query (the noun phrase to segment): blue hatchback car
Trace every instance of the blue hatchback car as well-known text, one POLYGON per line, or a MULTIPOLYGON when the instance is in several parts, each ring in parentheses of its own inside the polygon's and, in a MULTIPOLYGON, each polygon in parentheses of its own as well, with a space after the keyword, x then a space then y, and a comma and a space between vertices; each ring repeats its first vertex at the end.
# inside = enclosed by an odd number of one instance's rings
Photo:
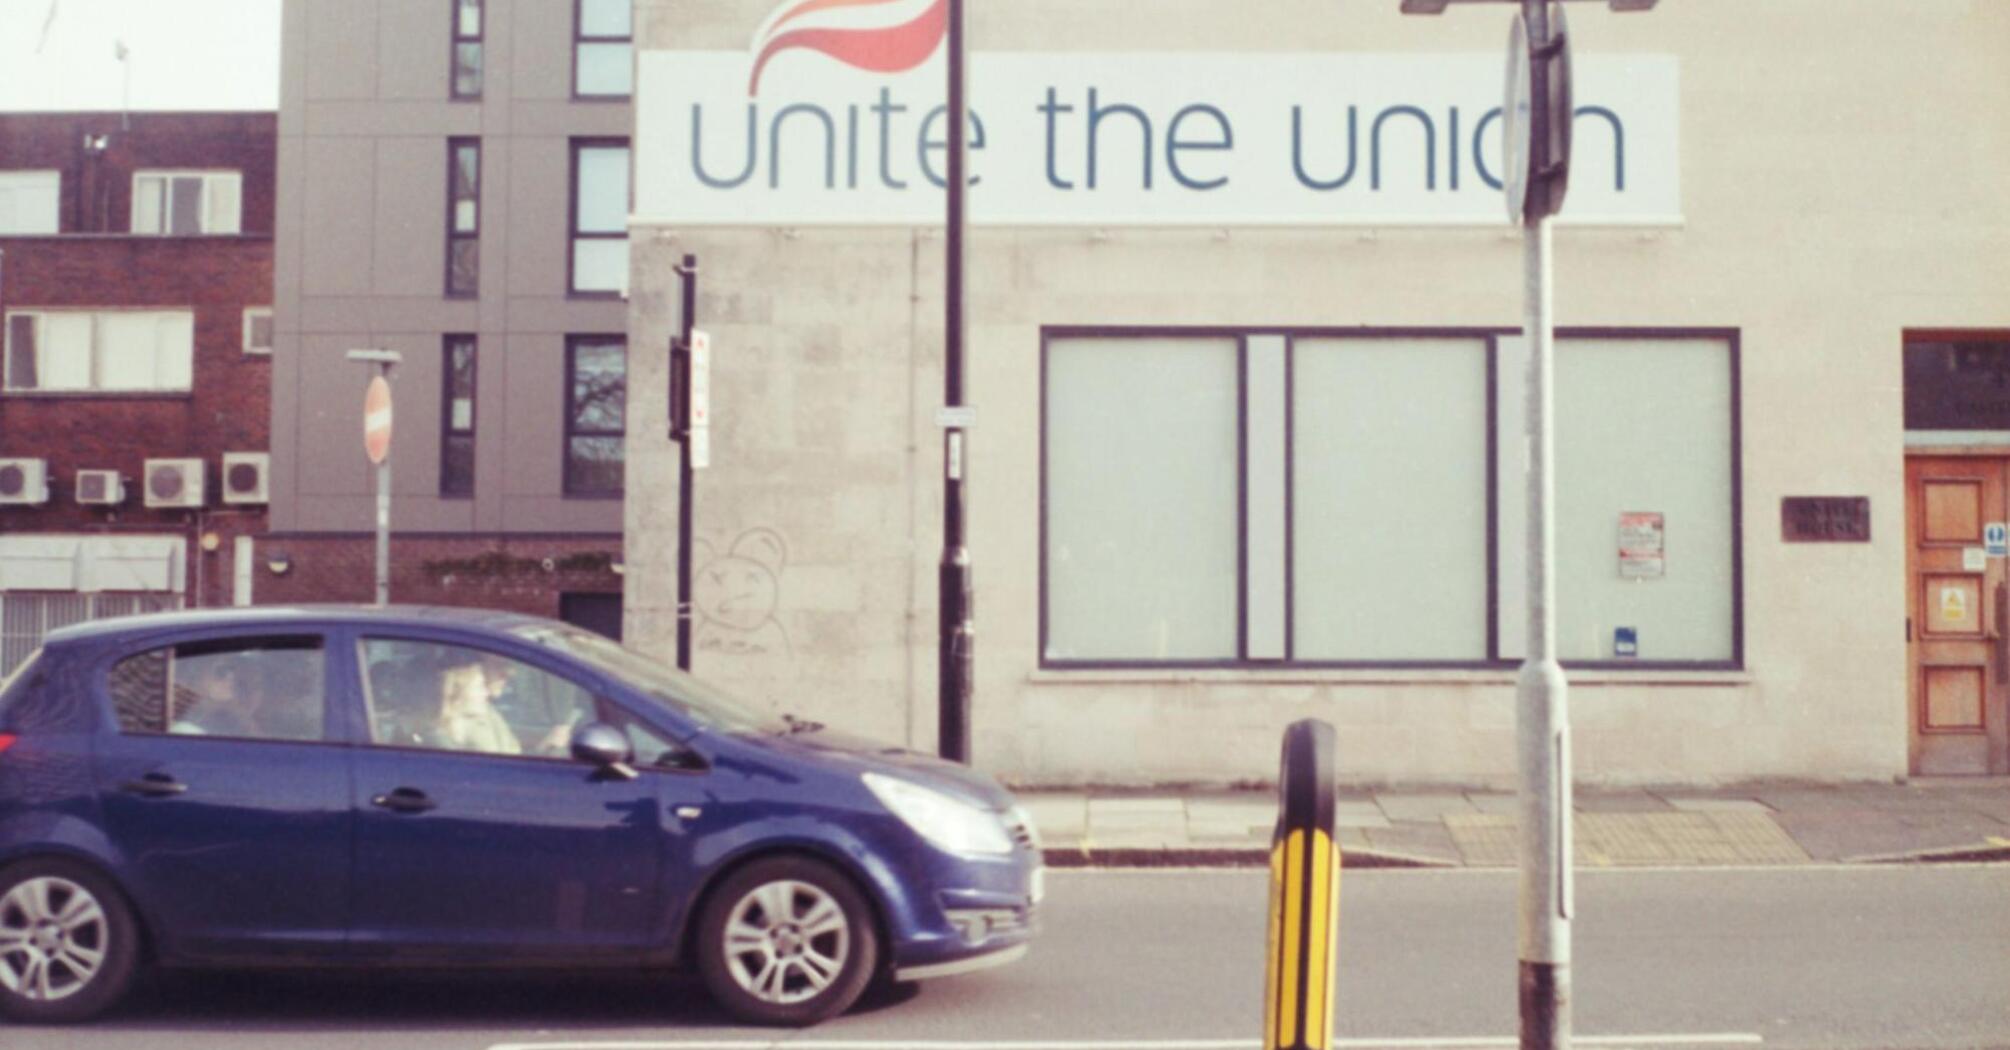
POLYGON ((1026 952, 1043 883, 1036 831, 1008 793, 987 776, 929 756, 842 737, 803 720, 769 721, 699 681, 568 624, 483 610, 325 607, 191 612, 105 621, 58 630, 0 688, 0 1014, 26 1021, 84 1020, 116 1002, 141 966, 693 967, 725 1010, 750 1023, 811 1024, 846 1009, 873 980, 914 980, 1006 963, 1026 952))

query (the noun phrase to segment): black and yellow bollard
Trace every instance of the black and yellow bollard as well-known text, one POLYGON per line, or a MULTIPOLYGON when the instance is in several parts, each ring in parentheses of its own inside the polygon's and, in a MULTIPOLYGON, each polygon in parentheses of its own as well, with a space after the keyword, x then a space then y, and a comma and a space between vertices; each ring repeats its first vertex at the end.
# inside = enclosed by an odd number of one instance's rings
POLYGON ((1305 719, 1289 726, 1284 735, 1279 792, 1279 817, 1273 837, 1268 921, 1264 1037, 1265 1050, 1327 1050, 1331 1046, 1338 925, 1341 855, 1334 836, 1337 764, 1335 731, 1329 723, 1305 719))

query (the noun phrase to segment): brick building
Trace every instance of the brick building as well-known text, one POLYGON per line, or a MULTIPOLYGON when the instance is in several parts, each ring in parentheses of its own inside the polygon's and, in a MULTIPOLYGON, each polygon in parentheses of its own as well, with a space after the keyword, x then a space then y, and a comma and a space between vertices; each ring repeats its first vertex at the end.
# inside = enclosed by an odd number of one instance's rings
POLYGON ((267 499, 276 120, 272 113, 0 113, 0 314, 4 314, 4 358, 0 364, 0 515, 0 671, 20 660, 48 629, 78 620, 159 608, 227 604, 240 594, 252 551, 245 537, 264 531, 267 499))

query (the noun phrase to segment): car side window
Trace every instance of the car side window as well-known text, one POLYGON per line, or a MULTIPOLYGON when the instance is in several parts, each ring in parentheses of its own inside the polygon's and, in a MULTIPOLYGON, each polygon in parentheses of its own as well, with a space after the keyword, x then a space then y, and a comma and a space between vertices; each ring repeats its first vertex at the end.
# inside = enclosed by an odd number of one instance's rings
POLYGON ((146 651, 120 660, 110 669, 107 686, 122 733, 134 734, 202 735, 233 738, 306 741, 323 739, 325 703, 323 646, 319 636, 284 636, 185 643, 146 651))
POLYGON ((408 639, 366 638, 361 643, 361 657, 368 698, 372 740, 375 744, 504 755, 569 757, 571 730, 594 720, 593 694, 568 680, 506 656, 473 647, 408 639))

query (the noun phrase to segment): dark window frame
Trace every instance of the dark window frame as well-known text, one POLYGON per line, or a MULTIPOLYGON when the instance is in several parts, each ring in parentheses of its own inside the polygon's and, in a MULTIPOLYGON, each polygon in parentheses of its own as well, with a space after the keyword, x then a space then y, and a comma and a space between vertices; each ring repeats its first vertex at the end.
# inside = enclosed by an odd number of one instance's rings
MULTIPOLYGON (((1521 662, 1500 656, 1498 457, 1501 437, 1498 431, 1498 360, 1500 339, 1520 335, 1517 327, 1350 328, 1326 326, 1128 326, 1050 325, 1041 327, 1039 352, 1038 539, 1038 668, 1052 671, 1315 670, 1450 670, 1511 671, 1521 662), (1085 659, 1049 657, 1049 361, 1052 342, 1065 339, 1180 337, 1245 339, 1254 334, 1285 336, 1287 348, 1285 404, 1292 405, 1296 340, 1312 338, 1473 338, 1486 340, 1489 395, 1486 408, 1488 434, 1486 511, 1488 556, 1486 658, 1481 660, 1316 660, 1297 657, 1292 589, 1296 586, 1293 463, 1297 438, 1287 419, 1285 555, 1286 658, 1282 661, 1246 659, 1248 625, 1246 508, 1241 508, 1238 527, 1237 657, 1226 659, 1085 659)), ((1731 656, 1725 660, 1564 660, 1570 670, 1657 672, 1742 672, 1746 669, 1741 330, 1734 327, 1558 327, 1555 338, 1622 341, 1676 338, 1721 340, 1726 347, 1729 385, 1731 656)), ((1246 441, 1247 411, 1238 388, 1238 448, 1246 441)), ((1237 500, 1247 500, 1246 465, 1238 459, 1237 500)))
POLYGON ((485 36, 487 21, 485 0, 447 0, 450 34, 448 75, 448 98, 454 101, 478 101, 483 97, 486 75, 486 59, 485 36), (473 92, 461 92, 459 76, 461 48, 472 44, 479 61, 475 73, 476 83, 473 92), (463 34, 460 16, 464 6, 473 6, 477 14, 477 31, 472 34, 463 34))
POLYGON ((477 402, 479 359, 479 337, 471 333, 449 333, 442 336, 441 435, 438 486, 439 496, 444 499, 472 499, 475 493, 477 402), (466 396, 470 409, 468 425, 464 428, 455 427, 453 409, 455 401, 456 351, 466 349, 470 361, 467 373, 468 382, 466 396), (448 465, 452 460, 450 449, 456 438, 465 440, 469 447, 469 471, 464 485, 449 480, 448 465))
MULTIPOLYGON (((330 721, 340 718, 333 690, 333 633, 325 630, 273 631, 268 626, 166 639, 149 639, 143 644, 125 646, 101 659, 94 673, 103 694, 103 713, 110 716, 107 725, 120 736, 171 739, 196 739, 240 744, 349 747, 340 730, 332 727, 330 721), (310 651, 319 655, 321 730, 315 737, 173 732, 170 708, 163 707, 164 724, 160 730, 127 728, 119 703, 115 674, 127 662, 165 652, 170 663, 183 658, 183 650, 192 650, 192 657, 239 652, 266 647, 276 651, 310 651)), ((172 688, 171 679, 162 682, 164 688, 172 688)))
POLYGON ((480 262, 481 198, 484 179, 482 169, 482 143, 479 137, 457 137, 447 139, 447 160, 445 184, 446 205, 444 226, 445 248, 443 263, 443 296, 452 299, 473 299, 479 297, 481 267, 480 262), (459 155, 464 150, 472 150, 474 161, 473 192, 474 214, 473 231, 457 230, 457 206, 460 201, 456 191, 460 170, 459 155), (457 247, 464 243, 471 244, 474 255, 473 288, 458 291, 455 286, 455 255, 457 247))
POLYGON ((580 333, 566 336, 563 381, 563 441, 561 449, 564 498, 572 499, 621 499, 625 497, 625 483, 612 489, 590 489, 581 487, 573 468, 572 443, 577 438, 617 438, 622 441, 624 469, 626 450, 626 395, 628 384, 628 340, 625 333, 580 333), (575 399, 577 352, 581 346, 599 346, 611 343, 619 344, 622 350, 623 370, 623 396, 622 429, 616 430, 580 429, 577 425, 577 407, 575 399))
POLYGON ((619 94, 595 93, 582 93, 579 88, 580 51, 582 46, 588 44, 601 44, 624 43, 629 45, 631 64, 633 60, 633 32, 632 15, 629 35, 623 36, 599 36, 585 34, 583 22, 585 0, 573 0, 573 36, 569 74, 570 95, 573 100, 587 102, 625 102, 633 98, 632 84, 630 92, 619 94))
POLYGON ((582 150, 619 148, 626 152, 629 166, 628 200, 624 202, 624 212, 631 207, 634 193, 632 144, 630 138, 601 136, 597 137, 577 137, 569 140, 569 165, 566 258, 567 294, 569 298, 596 300, 618 300, 624 297, 619 291, 582 290, 577 286, 576 259, 578 241, 590 240, 628 241, 628 233, 582 232, 579 228, 581 190, 580 179, 580 162, 582 150))

